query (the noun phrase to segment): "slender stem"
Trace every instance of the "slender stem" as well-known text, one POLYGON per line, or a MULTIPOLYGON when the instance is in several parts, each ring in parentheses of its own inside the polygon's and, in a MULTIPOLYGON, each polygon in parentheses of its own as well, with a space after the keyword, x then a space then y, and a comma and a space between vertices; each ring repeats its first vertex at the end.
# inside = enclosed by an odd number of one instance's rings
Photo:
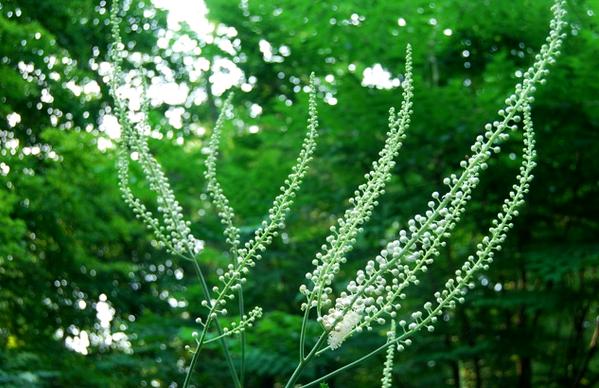
MULTIPOLYGON (((244 329, 240 334, 240 340, 241 344, 240 351, 240 370, 239 379, 242 388, 244 386, 245 368, 245 356, 246 338, 246 334, 244 329)), ((244 310, 244 305, 243 290, 241 284, 238 291, 238 292, 240 322, 244 321, 243 320, 244 310)))
MULTIPOLYGON (((230 247, 231 259, 231 264, 235 266, 237 262, 239 238, 239 229, 234 226, 233 220, 235 216, 233 211, 216 177, 216 162, 218 155, 219 142, 221 137, 222 127, 226 113, 230 107, 230 103, 233 93, 230 93, 224 103, 220 114, 218 114, 211 89, 211 85, 207 76, 206 81, 206 89, 208 97, 208 103, 213 121, 215 121, 214 129, 209 142, 210 152, 205 163, 206 167, 205 177, 208 179, 208 190, 213 201, 213 203, 221 217, 221 221, 225 226, 224 234, 230 247)), ((244 380, 245 364, 245 350, 246 336, 244 331, 239 334, 241 338, 240 381, 243 387, 244 380)), ((243 290, 240 283, 238 291, 238 300, 239 322, 243 322, 244 308, 243 290)), ((208 73, 212 74, 212 68, 210 64, 208 73)))
POLYGON ((312 358, 315 356, 318 350, 326 338, 326 333, 323 332, 316 343, 312 349, 306 357, 301 359, 289 380, 285 386, 285 388, 291 388, 299 378, 304 369, 312 358))
POLYGON ((300 363, 303 359, 304 361, 305 346, 305 342, 307 323, 309 316, 310 308, 306 307, 303 318, 302 323, 300 334, 300 343, 299 347, 300 353, 300 363))
POLYGON ((204 328, 198 340, 198 344, 194 352, 192 359, 190 363, 189 368, 184 381, 183 386, 184 388, 188 387, 191 380, 192 371, 197 363, 202 346, 207 330, 207 326, 204 326, 204 328))
POLYGON ((328 374, 306 384, 302 385, 302 388, 309 387, 317 384, 344 371, 344 370, 348 369, 365 360, 379 353, 384 350, 388 347, 390 343, 384 344, 362 357, 328 374))
MULTIPOLYGON (((212 319, 209 314, 201 335, 193 357, 189 367, 187 373, 183 387, 188 387, 190 377, 197 362, 199 354, 202 348, 206 332, 213 320, 219 336, 223 334, 222 328, 217 319, 212 319)), ((232 379, 236 388, 241 388, 241 384, 238 377, 232 358, 223 336, 219 341, 223 350, 232 379)), ((210 293, 202 271, 195 256, 192 261, 204 293, 208 299, 210 294, 210 293)))

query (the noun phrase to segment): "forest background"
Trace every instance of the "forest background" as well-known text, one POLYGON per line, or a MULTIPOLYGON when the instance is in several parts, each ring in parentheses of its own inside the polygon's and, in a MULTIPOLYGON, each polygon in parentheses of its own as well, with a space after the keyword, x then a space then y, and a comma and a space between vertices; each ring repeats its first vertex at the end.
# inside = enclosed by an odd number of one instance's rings
MULTIPOLYGON (((312 71, 318 79, 321 128, 315 162, 293 207, 286 230, 255 269, 245 289, 247 306, 262 305, 265 315, 248 334, 248 387, 269 387, 286 380, 294 367, 301 317, 299 287, 320 244, 384 142, 388 107, 399 105, 406 43, 414 47, 415 105, 413 121, 386 192, 343 269, 346 279, 414 214, 425 210, 430 192, 440 188, 442 177, 456 169, 482 125, 493 118, 542 43, 548 28, 549 0, 329 1, 130 0, 122 26, 131 69, 140 65, 149 72, 153 130, 150 145, 166 170, 196 236, 205 242, 202 264, 213 283, 228 258, 221 225, 207 195, 203 175, 207 141, 224 97, 232 89, 235 118, 225 125, 218 177, 235 210, 245 238, 258 226, 293 163, 305 130, 308 100, 304 88, 312 71)), ((109 2, 103 0, 0 1, 0 386, 57 386, 116 387, 180 385, 190 356, 184 345, 191 344, 202 296, 190 265, 156 249, 152 237, 121 200, 117 185, 115 144, 119 135, 108 92, 109 2)), ((533 112, 540 155, 528 202, 491 270, 477 278, 477 287, 434 333, 426 333, 395 361, 394 382, 399 387, 545 387, 592 386, 599 383, 597 340, 599 329, 599 62, 598 0, 569 0, 568 34, 562 54, 536 97, 533 112)), ((406 306, 419 306, 469 253, 505 197, 519 166, 519 135, 515 135, 498 158, 493 159, 454 238, 420 286, 411 293, 406 306)), ((343 349, 313 363, 304 376, 316 378, 379 345, 383 334, 376 331, 348 342, 343 349)), ((207 347, 193 379, 199 386, 227 386, 227 368, 217 346, 207 347)), ((330 386, 378 386, 383 355, 329 381, 330 386)), ((142 198, 152 199, 150 191, 140 183, 136 190, 142 198)), ((234 338, 230 343, 234 357, 239 348, 234 338)), ((140 91, 131 87, 133 100, 140 91)))

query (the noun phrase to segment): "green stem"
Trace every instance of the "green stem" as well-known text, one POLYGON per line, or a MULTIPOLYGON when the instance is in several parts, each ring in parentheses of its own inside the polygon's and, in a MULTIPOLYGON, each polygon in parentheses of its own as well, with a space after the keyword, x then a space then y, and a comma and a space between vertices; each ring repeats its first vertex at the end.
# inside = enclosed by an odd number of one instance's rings
MULTIPOLYGON (((246 334, 244 329, 240 334, 240 340, 241 344, 240 353, 240 372, 239 379, 242 388, 244 386, 245 368, 245 356, 246 338, 246 334)), ((244 304, 243 291, 241 283, 238 291, 239 309, 240 322, 244 321, 243 320, 244 310, 244 304)))
POLYGON ((348 369, 365 360, 377 354, 386 349, 389 345, 389 342, 383 345, 364 356, 328 374, 306 384, 302 385, 302 388, 313 386, 348 369))
POLYGON ((310 307, 306 307, 303 318, 302 323, 300 334, 300 358, 300 362, 304 359, 305 347, 305 342, 307 323, 309 316, 310 307))
MULTIPOLYGON (((219 336, 223 334, 223 331, 217 319, 212 319, 209 314, 207 319, 191 362, 187 372, 183 388, 188 388, 190 377, 196 364, 203 345, 206 332, 213 320, 219 336)), ((241 384, 238 377, 232 358, 223 336, 219 341, 223 350, 229 370, 236 388, 241 388, 241 384)), ((210 293, 205 278, 196 258, 193 258, 192 261, 204 292, 207 299, 209 299, 210 293)))
POLYGON ((322 333, 318 340, 312 349, 306 357, 301 359, 289 380, 285 386, 285 388, 291 388, 299 378, 304 369, 312 358, 315 356, 318 350, 326 338, 326 333, 322 333))
POLYGON ((188 387, 191 380, 192 371, 195 367, 199 358, 199 354, 201 350, 203 344, 207 329, 207 326, 205 326, 198 340, 198 344, 194 352, 192 359, 190 363, 189 368, 184 381, 183 386, 184 388, 188 387))

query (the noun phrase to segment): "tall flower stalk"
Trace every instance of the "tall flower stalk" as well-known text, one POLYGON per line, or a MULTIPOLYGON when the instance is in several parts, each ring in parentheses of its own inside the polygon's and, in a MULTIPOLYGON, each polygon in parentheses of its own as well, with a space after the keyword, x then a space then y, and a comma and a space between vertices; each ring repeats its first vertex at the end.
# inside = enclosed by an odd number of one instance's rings
POLYGON ((200 264, 202 260, 202 244, 191 234, 190 222, 186 221, 181 207, 160 164, 150 151, 145 135, 151 127, 148 119, 150 110, 143 73, 140 69, 142 86, 141 97, 142 103, 141 112, 134 112, 129 109, 128 103, 119 92, 119 88, 124 85, 122 66, 123 60, 126 55, 120 34, 120 2, 114 0, 111 13, 111 22, 113 43, 110 56, 113 68, 110 83, 115 112, 121 127, 121 138, 119 144, 118 169, 119 185, 124 200, 154 235, 159 244, 171 254, 192 262, 204 295, 201 305, 206 308, 205 316, 196 318, 195 322, 201 330, 193 333, 196 344, 183 384, 184 388, 190 385, 192 374, 204 345, 218 340, 223 350, 234 386, 242 387, 244 382, 245 346, 245 332, 262 316, 262 309, 256 306, 246 314, 243 299, 243 286, 250 271, 262 257, 263 253, 284 226, 285 221, 295 197, 309 168, 316 146, 318 123, 317 114, 315 77, 311 74, 310 81, 309 106, 307 132, 294 166, 282 185, 280 194, 276 196, 266 218, 255 232, 253 238, 245 242, 241 248, 239 228, 234 225, 235 215, 216 177, 216 164, 221 131, 230 108, 231 94, 225 101, 210 138, 205 177, 212 201, 225 228, 224 233, 232 255, 232 260, 219 277, 220 284, 209 288, 200 264), (140 165, 144 178, 156 198, 155 211, 150 210, 143 201, 135 196, 129 182, 129 164, 132 159, 140 165), (240 335, 242 340, 239 374, 225 340, 230 335, 240 335), (227 304, 238 295, 239 320, 224 328, 220 324, 218 318, 228 314, 227 304), (131 113, 141 113, 141 120, 135 122, 130 119, 131 113), (218 335, 209 339, 207 335, 214 327, 218 335))
MULTIPOLYGON (((493 258, 493 250, 499 250, 518 208, 523 202, 523 195, 527 191, 530 171, 534 166, 534 144, 530 108, 537 85, 545 82, 549 65, 555 62, 564 37, 565 1, 557 0, 552 7, 553 17, 550 23, 550 31, 533 64, 524 74, 523 81, 515 86, 514 93, 505 100, 505 107, 498 111, 499 119, 485 125, 483 133, 477 137, 471 147, 472 155, 460 162, 461 172, 452 174, 442 180, 448 190, 443 194, 434 191, 423 215, 418 214, 408 221, 407 229, 399 231, 398 238, 388 243, 376 258, 367 262, 364 268, 357 271, 355 278, 348 283, 346 289, 332 302, 332 284, 343 260, 343 256, 352 245, 332 246, 314 260, 316 268, 306 276, 313 286, 304 285, 299 289, 307 298, 302 307, 305 313, 300 334, 300 361, 285 387, 292 387, 298 380, 307 364, 316 356, 340 348, 346 339, 362 331, 398 318, 401 313, 401 301, 406 298, 405 288, 419 283, 418 274, 425 272, 439 254, 464 211, 473 191, 479 183, 479 176, 487 167, 489 158, 501 151, 500 144, 509 138, 509 131, 517 130, 519 122, 524 121, 525 143, 524 160, 518 181, 490 230, 490 234, 480 242, 476 256, 469 257, 461 268, 456 271, 456 278, 448 280, 446 289, 435 294, 436 308, 428 301, 423 310, 410 313, 409 323, 402 319, 397 323, 404 332, 371 353, 305 386, 310 386, 344 370, 395 344, 400 349, 412 343, 411 336, 422 328, 432 331, 438 315, 445 307, 453 307, 456 301, 463 301, 464 286, 468 285, 473 273, 481 269, 486 269, 493 258), (317 319, 323 330, 311 350, 305 355, 305 328, 312 309, 316 309, 317 319), (326 306, 330 306, 326 313, 321 310, 326 306)), ((328 243, 336 241, 338 233, 335 226, 327 239, 328 243)), ((339 228, 348 224, 346 219, 339 219, 339 228)), ((368 213, 354 224, 368 221, 368 213)), ((375 163, 368 177, 375 173, 379 164, 375 163)), ((355 214, 357 205, 345 214, 355 214)))

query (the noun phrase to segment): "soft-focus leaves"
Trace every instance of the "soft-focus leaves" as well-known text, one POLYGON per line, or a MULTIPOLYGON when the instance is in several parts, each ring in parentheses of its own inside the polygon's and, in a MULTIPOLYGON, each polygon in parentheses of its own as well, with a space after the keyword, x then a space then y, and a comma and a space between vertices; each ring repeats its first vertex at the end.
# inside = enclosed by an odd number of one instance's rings
MULTIPOLYGON (((221 58, 231 59, 244 73, 243 81, 253 86, 234 95, 235 117, 224 126, 218 178, 235 209, 243 240, 249 238, 262 219, 299 152, 307 116, 307 95, 301 90, 313 70, 319 79, 320 138, 313 165, 295 202, 285 230, 252 272, 245 287, 246 307, 263 306, 265 314, 248 333, 247 365, 248 387, 269 387, 284 382, 296 365, 301 317, 299 287, 322 240, 383 145, 389 107, 400 104, 401 89, 362 85, 365 71, 379 65, 401 81, 405 44, 412 43, 415 59, 415 112, 391 182, 338 279, 338 289, 403 226, 410 215, 424 211, 431 191, 439 189, 442 176, 453 171, 484 123, 491 121, 546 35, 550 1, 378 1, 264 1, 206 0, 210 20, 219 25, 210 41, 185 26, 165 37, 166 14, 146 1, 134 0, 124 13, 123 32, 129 52, 139 53, 150 76, 184 84, 203 98, 173 105, 185 111, 180 127, 172 127, 164 116, 170 104, 153 105, 150 146, 165 169, 196 235, 207 244, 199 259, 211 285, 230 259, 219 220, 204 191, 204 147, 222 98, 204 89, 221 58), (188 54, 171 49, 182 35, 197 43, 198 50, 188 54), (189 75, 189 57, 205 59, 210 65, 189 75), (259 48, 269 42, 273 57, 267 58, 259 48), (239 40, 230 51, 218 42, 239 40), (251 114, 253 103, 260 106, 260 114, 251 114)), ((184 345, 192 345, 203 295, 191 263, 157 250, 150 234, 124 205, 118 193, 114 149, 99 124, 111 112, 104 72, 109 41, 107 1, 0 1, 0 386, 138 386, 180 384, 190 355, 184 345), (66 338, 81 338, 82 330, 90 337, 88 356, 66 348, 66 338), (99 93, 75 93, 71 81, 80 86, 98 83, 99 93), (18 123, 8 120, 13 111, 21 115, 18 123)), ((434 333, 426 333, 396 359, 393 382, 403 387, 438 386, 592 386, 599 381, 599 359, 588 348, 599 312, 597 302, 599 254, 599 173, 598 168, 599 42, 596 18, 598 1, 573 0, 569 2, 569 29, 563 52, 536 96, 533 115, 537 132, 539 162, 527 204, 504 248, 489 272, 480 276, 466 303, 446 318, 434 333)), ((421 305, 456 269, 488 227, 519 166, 521 134, 515 133, 489 168, 449 246, 417 288, 409 289, 404 312, 421 305)), ((343 365, 381 344, 384 333, 375 331, 348 340, 342 349, 320 357, 305 370, 305 382, 343 365)), ((193 378, 197 386, 230 387, 226 366, 218 344, 208 345, 193 378)), ((379 386, 382 356, 331 379, 329 386, 379 386)), ((135 194, 150 204, 154 197, 135 168, 131 180, 135 194)), ((307 345, 313 344, 319 327, 311 321, 307 345)), ((239 355, 239 338, 228 339, 235 360, 239 355)), ((235 307, 223 323, 236 320, 235 307)))

